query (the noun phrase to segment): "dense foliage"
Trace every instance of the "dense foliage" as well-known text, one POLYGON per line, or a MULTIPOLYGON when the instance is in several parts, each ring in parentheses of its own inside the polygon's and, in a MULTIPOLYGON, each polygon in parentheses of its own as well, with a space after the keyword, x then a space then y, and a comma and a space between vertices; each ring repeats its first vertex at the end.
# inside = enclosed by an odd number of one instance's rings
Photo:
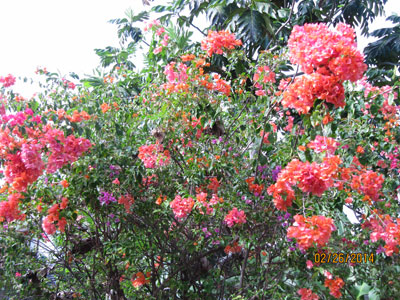
MULTIPOLYGON (((12 92, 13 76, 0 77, 2 105, 1 109, 0 154, 4 184, 1 189, 0 216, 0 291, 12 299, 160 299, 361 299, 397 299, 400 293, 399 272, 400 223, 397 189, 400 185, 398 177, 400 132, 397 105, 398 81, 392 86, 374 87, 362 76, 367 68, 356 48, 354 30, 340 22, 334 29, 320 23, 295 26, 285 47, 276 46, 273 51, 261 51, 256 61, 235 34, 227 31, 210 31, 201 43, 189 46, 189 33, 156 20, 147 23, 142 36, 126 24, 127 19, 117 19, 121 40, 135 40, 121 49, 97 50, 104 64, 116 63, 113 68, 97 77, 65 79, 42 68, 37 71, 44 77, 43 90, 30 100, 12 92), (140 40, 148 45, 147 65, 138 72, 129 58, 140 40), (353 223, 343 211, 344 207, 354 213, 353 223)), ((130 17, 136 21, 146 19, 146 13, 130 17)))

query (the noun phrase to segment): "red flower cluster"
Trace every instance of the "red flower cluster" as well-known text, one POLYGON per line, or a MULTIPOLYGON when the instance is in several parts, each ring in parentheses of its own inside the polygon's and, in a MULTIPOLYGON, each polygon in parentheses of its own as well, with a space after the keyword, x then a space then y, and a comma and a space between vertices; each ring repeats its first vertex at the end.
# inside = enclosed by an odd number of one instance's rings
POLYGON ((141 159, 144 164, 146 168, 153 168, 165 166, 169 164, 170 160, 170 155, 168 150, 164 150, 163 145, 157 143, 155 144, 151 144, 146 146, 146 145, 139 147, 139 153, 138 157, 141 159))
POLYGON ((232 227, 236 224, 242 224, 246 223, 246 216, 243 210, 239 211, 238 210, 235 206, 228 214, 225 218, 224 220, 228 227, 232 227))
POLYGON ((212 57, 213 53, 219 54, 223 54, 225 49, 233 49, 237 46, 241 46, 243 42, 235 39, 235 35, 230 33, 226 31, 218 31, 218 32, 210 30, 206 38, 201 42, 201 46, 202 50, 207 51, 207 55, 212 57))
POLYGON ((292 186, 297 185, 303 192, 310 193, 314 195, 321 196, 324 191, 334 185, 333 179, 336 178, 341 162, 340 158, 336 155, 331 157, 325 157, 321 164, 305 162, 304 163, 296 159, 289 163, 279 174, 276 183, 270 186, 267 190, 268 194, 273 196, 274 203, 277 209, 286 211, 288 207, 292 205, 292 202, 295 196, 292 186))
POLYGON ((315 99, 318 98, 333 104, 337 107, 342 107, 345 105, 344 98, 344 89, 342 83, 345 80, 356 81, 360 79, 367 67, 363 62, 363 56, 356 48, 354 30, 344 24, 339 24, 335 31, 330 30, 325 24, 306 24, 303 26, 295 26, 289 39, 288 44, 291 54, 290 58, 292 63, 298 63, 306 74, 297 78, 287 89, 284 93, 282 103, 284 106, 296 109, 301 114, 306 114, 313 105, 315 99))
POLYGON ((304 288, 302 288, 297 291, 297 293, 301 296, 301 300, 319 300, 319 296, 313 293, 312 290, 304 288))
POLYGON ((379 240, 385 241, 386 245, 384 246, 386 255, 391 257, 395 253, 399 253, 400 239, 400 218, 396 219, 396 224, 388 214, 384 216, 380 216, 381 219, 372 218, 368 223, 369 227, 373 228, 373 232, 369 235, 372 242, 376 242, 379 240))
POLYGON ((170 206, 172 209, 176 219, 181 220, 185 218, 191 212, 194 205, 194 201, 191 197, 187 198, 182 198, 181 196, 177 195, 174 200, 170 202, 170 206))
POLYGON ((332 219, 321 216, 314 216, 307 218, 301 215, 295 215, 294 218, 295 222, 292 226, 288 228, 287 235, 288 238, 296 238, 298 245, 301 250, 306 250, 311 247, 316 243, 319 248, 327 244, 331 235, 332 231, 336 230, 332 219))

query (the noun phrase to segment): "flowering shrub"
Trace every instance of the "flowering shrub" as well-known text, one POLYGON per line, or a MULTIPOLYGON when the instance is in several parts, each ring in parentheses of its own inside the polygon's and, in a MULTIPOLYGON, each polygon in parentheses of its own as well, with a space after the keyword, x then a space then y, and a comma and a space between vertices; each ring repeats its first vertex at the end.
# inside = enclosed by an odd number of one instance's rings
MULTIPOLYGON (((257 58, 247 56, 235 34, 227 31, 210 31, 200 45, 187 43, 189 37, 160 19, 146 23, 144 36, 133 28, 128 36, 149 49, 145 67, 138 72, 129 59, 133 45, 114 53, 116 65, 101 76, 81 79, 61 77, 41 68, 37 73, 45 79, 43 91, 28 100, 12 91, 14 76, 0 77, 0 153, 3 182, 0 190, 0 292, 4 285, 15 300, 34 296, 45 299, 61 298, 60 292, 76 299, 327 299, 331 298, 358 299, 364 295, 395 299, 400 286, 396 277, 400 242, 398 189, 399 149, 400 137, 396 87, 374 87, 362 77, 366 67, 361 54, 356 48, 354 30, 343 24, 331 29, 321 23, 295 26, 288 42, 289 55, 282 49, 261 51, 257 58), (321 256, 332 257, 334 253, 343 253, 338 264, 321 262, 321 256), (346 254, 362 253, 362 262, 352 261, 346 254), (344 212, 344 208, 354 213, 352 220, 344 212), (298 75, 296 63, 304 74, 298 75)), ((127 39, 125 26, 118 32, 127 39)))

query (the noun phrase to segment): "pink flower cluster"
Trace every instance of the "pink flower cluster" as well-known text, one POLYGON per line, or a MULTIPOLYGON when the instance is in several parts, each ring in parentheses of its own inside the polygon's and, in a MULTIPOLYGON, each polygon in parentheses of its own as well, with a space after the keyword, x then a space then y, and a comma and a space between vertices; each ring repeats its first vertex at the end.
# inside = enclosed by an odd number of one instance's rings
POLYGON ((162 52, 164 46, 165 48, 168 44, 169 39, 169 35, 165 32, 165 28, 161 26, 161 24, 159 20, 154 20, 149 23, 149 24, 145 26, 144 31, 148 31, 148 30, 152 29, 155 34, 159 37, 163 36, 161 40, 161 46, 156 47, 153 51, 154 54, 158 54, 162 52))
POLYGON ((212 56, 214 53, 222 55, 226 49, 233 49, 237 46, 241 46, 242 44, 241 40, 236 40, 235 35, 230 33, 226 31, 214 31, 210 30, 206 38, 201 41, 201 49, 207 52, 207 56, 212 56))
POLYGON ((182 196, 177 195, 174 200, 170 202, 170 207, 171 207, 173 211, 175 216, 179 221, 187 217, 187 215, 191 212, 194 205, 194 201, 191 197, 185 198, 180 197, 182 196))
POLYGON ((15 84, 16 80, 16 78, 12 75, 10 74, 5 77, 0 76, 0 82, 3 86, 4 87, 9 87, 15 84))
POLYGON ((269 82, 273 83, 277 82, 275 78, 276 74, 267 66, 259 66, 256 71, 253 77, 254 86, 257 88, 256 95, 261 96, 265 96, 266 92, 263 88, 262 84, 265 84, 264 85, 269 82))
POLYGON ((239 211, 235 206, 225 217, 224 221, 227 225, 228 227, 232 227, 236 224, 242 224, 246 223, 246 216, 244 211, 242 210, 239 211))
POLYGON ((314 150, 317 153, 325 152, 326 151, 327 156, 333 155, 340 144, 340 143, 333 139, 333 138, 321 136, 317 135, 314 140, 307 144, 307 147, 314 150))
POLYGON ((355 40, 355 33, 353 29, 345 24, 341 23, 336 26, 336 31, 330 30, 327 25, 321 23, 319 24, 306 24, 303 26, 294 26, 294 27, 288 42, 288 46, 290 50, 290 58, 292 63, 299 64, 304 72, 308 74, 316 72, 323 74, 329 73, 337 77, 340 81, 349 80, 354 82, 361 79, 367 67, 364 63, 363 55, 357 50, 355 40))
MULTIPOLYGON (((11 115, 2 115, 2 123, 7 125, 0 129, 0 158, 4 160, 3 164, 5 180, 10 186, 9 192, 25 192, 29 184, 34 182, 42 175, 45 170, 51 174, 60 168, 75 161, 92 146, 88 140, 83 138, 77 138, 72 135, 65 137, 64 132, 53 128, 49 125, 38 127, 32 127, 32 123, 40 124, 41 120, 40 116, 34 116, 32 110, 26 108, 25 112, 21 112, 11 115), (19 132, 19 126, 24 126, 27 120, 31 125, 24 127, 25 133, 19 132), (43 158, 47 156, 47 160, 43 158)), ((10 201, 14 196, 7 201, 1 203, 0 218, 10 220, 17 219, 18 211, 18 201, 10 201)))
POLYGON ((65 87, 69 89, 75 89, 76 85, 74 83, 63 78, 62 80, 65 87))
POLYGON ((168 150, 163 151, 163 145, 157 143, 155 144, 146 145, 139 147, 139 153, 138 157, 141 159, 144 164, 146 168, 153 168, 165 166, 169 164, 170 162, 170 155, 168 150))
POLYGON ((343 24, 337 25, 336 31, 332 31, 324 24, 306 24, 303 26, 295 26, 288 41, 288 45, 291 53, 290 58, 292 63, 296 63, 300 65, 302 69, 306 74, 297 78, 287 89, 283 95, 282 104, 286 107, 294 108, 301 114, 307 113, 313 105, 315 99, 320 99, 333 104, 337 107, 344 107, 344 90, 342 82, 346 80, 355 81, 361 79, 363 74, 367 68, 363 61, 363 55, 358 51, 354 40, 355 36, 354 30, 347 25, 343 24))
POLYGON ((183 83, 187 82, 188 77, 187 72, 187 68, 186 64, 180 63, 176 66, 176 62, 172 62, 165 66, 164 73, 166 75, 167 79, 170 84, 183 83))
POLYGON ((399 253, 400 239, 400 218, 396 219, 396 224, 388 214, 384 216, 380 216, 380 218, 372 218, 369 222, 370 228, 371 226, 373 231, 370 235, 371 242, 377 242, 378 240, 382 240, 387 244, 383 247, 385 248, 385 252, 387 256, 391 256, 395 253, 399 253))
POLYGON ((206 209, 206 214, 209 215, 213 213, 215 211, 214 210, 213 206, 217 204, 219 201, 217 194, 213 194, 211 199, 208 202, 207 199, 207 193, 203 192, 196 194, 196 199, 197 201, 202 207, 198 207, 200 214, 204 214, 204 212, 202 208, 203 207, 206 209))

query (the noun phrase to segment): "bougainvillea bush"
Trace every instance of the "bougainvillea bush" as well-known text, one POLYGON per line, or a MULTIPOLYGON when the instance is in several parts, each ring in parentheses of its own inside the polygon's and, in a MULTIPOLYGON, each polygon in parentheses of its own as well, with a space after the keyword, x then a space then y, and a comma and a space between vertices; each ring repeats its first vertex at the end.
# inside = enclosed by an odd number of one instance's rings
POLYGON ((329 27, 323 24, 308 24, 294 27, 287 47, 259 53, 257 59, 246 57, 241 41, 228 31, 210 31, 201 43, 191 45, 191 51, 179 44, 174 29, 156 20, 145 25, 148 53, 145 67, 139 71, 127 66, 123 60, 99 77, 65 79, 42 68, 37 71, 43 78, 43 90, 29 100, 13 92, 14 76, 0 76, 1 121, 0 146, 2 181, 0 209, 0 286, 9 299, 362 299, 397 299, 400 294, 399 273, 400 222, 398 197, 400 141, 397 86, 372 87, 363 75, 367 68, 356 46, 354 30, 345 24, 329 27))

